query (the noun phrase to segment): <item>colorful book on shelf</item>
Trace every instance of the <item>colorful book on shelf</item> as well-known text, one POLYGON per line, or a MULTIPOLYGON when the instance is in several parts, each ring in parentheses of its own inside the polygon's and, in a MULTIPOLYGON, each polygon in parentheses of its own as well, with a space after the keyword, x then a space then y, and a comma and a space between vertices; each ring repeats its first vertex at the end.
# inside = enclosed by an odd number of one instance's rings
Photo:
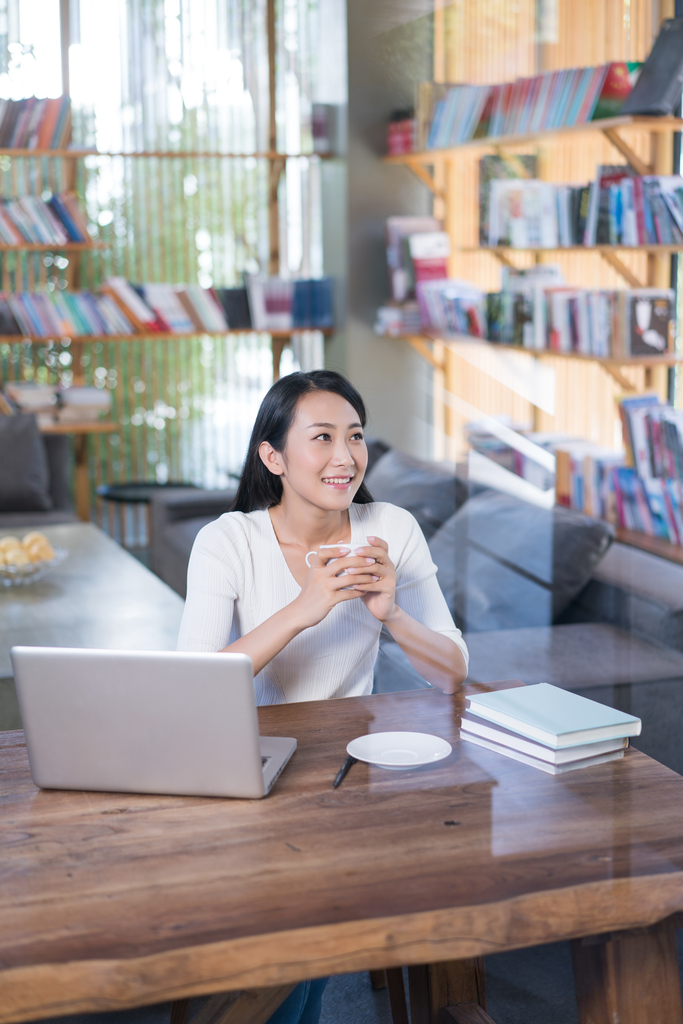
POLYGON ((599 166, 596 180, 588 185, 569 185, 552 183, 521 176, 512 178, 492 162, 499 158, 487 157, 480 163, 480 243, 491 247, 534 248, 552 249, 576 246, 613 245, 617 246, 662 245, 683 246, 683 177, 676 175, 636 177, 625 164, 599 166))
POLYGON ((15 198, 0 200, 0 238, 5 244, 21 246, 22 243, 54 245, 58 246, 71 242, 86 243, 91 241, 86 221, 74 193, 63 193, 51 197, 47 202, 39 196, 26 195, 15 198))
POLYGON ((479 231, 480 245, 489 245, 489 213, 490 183, 494 180, 535 179, 537 170, 537 159, 535 155, 486 155, 479 162, 479 231))
POLYGON ((596 67, 563 69, 492 86, 467 84, 448 86, 438 83, 422 83, 418 90, 417 121, 416 133, 420 149, 442 149, 463 144, 471 140, 504 136, 521 136, 570 127, 617 115, 631 93, 642 65, 634 62, 612 62, 596 67))
POLYGON ((442 223, 433 217, 392 216, 386 220, 386 255, 391 297, 393 301, 400 303, 415 297, 415 282, 407 241, 410 235, 442 231, 442 223))
POLYGON ((138 331, 142 333, 154 333, 165 332, 169 329, 166 324, 161 322, 157 315, 137 291, 124 277, 110 277, 104 283, 101 290, 110 295, 138 331))
POLYGON ((606 66, 605 75, 598 98, 592 113, 591 120, 597 120, 619 116, 638 79, 643 66, 642 62, 626 62, 616 61, 606 66))
POLYGON ((195 329, 195 325, 187 313, 172 285, 163 283, 150 283, 142 286, 142 294, 144 299, 168 332, 178 334, 191 334, 195 329))
POLYGON ((214 288, 214 292, 223 310, 229 329, 233 330, 244 329, 250 329, 252 325, 247 289, 243 288, 214 288))
POLYGON ((37 149, 61 149, 67 145, 71 134, 71 116, 70 101, 67 96, 39 100, 33 96, 20 100, 8 100, 0 101, 0 148, 37 149))

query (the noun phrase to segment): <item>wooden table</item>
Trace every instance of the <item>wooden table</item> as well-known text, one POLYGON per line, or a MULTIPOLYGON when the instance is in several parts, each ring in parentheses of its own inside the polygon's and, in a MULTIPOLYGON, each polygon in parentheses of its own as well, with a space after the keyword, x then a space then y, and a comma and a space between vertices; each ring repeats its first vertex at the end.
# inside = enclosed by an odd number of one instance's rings
POLYGON ((581 1022, 681 1024, 681 1005, 672 916, 683 909, 683 778, 633 749, 617 762, 554 777, 459 740, 457 713, 462 704, 433 690, 260 708, 262 733, 297 736, 300 747, 271 794, 262 801, 205 799, 39 791, 31 784, 22 732, 0 734, 0 1023, 135 1006, 199 994, 292 983, 303 978, 410 964, 413 1024, 436 1024, 442 1007, 458 1001, 484 1002, 474 962, 463 983, 462 965, 447 962, 572 938, 581 1022), (330 788, 349 740, 358 734, 397 728, 434 732, 453 742, 453 755, 435 767, 398 772, 356 764, 338 790, 330 788))

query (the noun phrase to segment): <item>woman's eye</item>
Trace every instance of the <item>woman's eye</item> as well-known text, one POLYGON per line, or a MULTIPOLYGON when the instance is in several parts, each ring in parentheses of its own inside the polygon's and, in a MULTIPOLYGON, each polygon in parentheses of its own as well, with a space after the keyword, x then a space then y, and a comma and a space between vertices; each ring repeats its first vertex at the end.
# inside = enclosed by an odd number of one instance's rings
POLYGON ((313 439, 318 440, 316 439, 328 440, 330 439, 330 435, 326 433, 323 433, 318 435, 313 439))
POLYGON ((351 440, 363 441, 363 434, 361 433, 357 433, 353 435, 352 434, 351 440))

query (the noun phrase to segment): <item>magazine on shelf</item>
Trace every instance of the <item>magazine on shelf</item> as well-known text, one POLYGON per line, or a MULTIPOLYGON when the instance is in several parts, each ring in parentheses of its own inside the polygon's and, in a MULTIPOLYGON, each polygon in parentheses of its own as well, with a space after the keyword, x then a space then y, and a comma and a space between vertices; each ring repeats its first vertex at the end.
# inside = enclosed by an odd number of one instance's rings
POLYGON ((665 19, 652 49, 644 64, 637 82, 632 91, 623 104, 622 110, 623 114, 640 115, 671 115, 680 103, 683 86, 683 18, 665 19))
POLYGON ((434 217, 391 216, 386 220, 386 254, 391 298, 398 303, 415 297, 415 281, 407 241, 410 235, 442 231, 442 223, 434 217))

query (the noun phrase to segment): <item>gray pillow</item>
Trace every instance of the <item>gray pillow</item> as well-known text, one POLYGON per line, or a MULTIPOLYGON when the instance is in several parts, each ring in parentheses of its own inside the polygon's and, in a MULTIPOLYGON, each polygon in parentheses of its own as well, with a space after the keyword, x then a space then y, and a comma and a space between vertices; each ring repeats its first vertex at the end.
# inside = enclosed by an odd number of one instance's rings
POLYGON ((38 428, 35 416, 26 414, 0 416, 0 511, 45 511, 52 508, 52 501, 49 492, 49 474, 44 442, 38 428))
POLYGON ((432 558, 438 568, 437 578, 457 624, 468 632, 549 625, 556 620, 590 579, 597 564, 607 550, 613 538, 613 530, 608 524, 564 508, 544 509, 498 492, 490 491, 472 498, 432 537, 429 545, 432 558))
POLYGON ((452 470, 437 463, 420 460, 392 448, 379 458, 364 480, 374 500, 391 503, 410 511, 418 522, 426 538, 430 538, 467 498, 467 486, 452 470))

